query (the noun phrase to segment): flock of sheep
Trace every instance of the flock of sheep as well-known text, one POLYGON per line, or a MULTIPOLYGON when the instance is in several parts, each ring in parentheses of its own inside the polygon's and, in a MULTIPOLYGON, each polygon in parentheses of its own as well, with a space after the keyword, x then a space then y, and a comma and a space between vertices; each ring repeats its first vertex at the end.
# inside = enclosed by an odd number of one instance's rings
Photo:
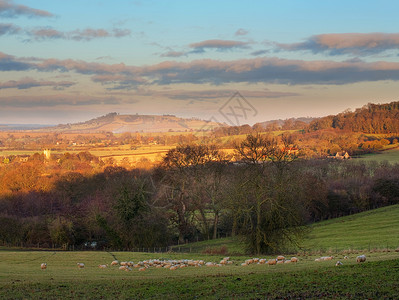
MULTIPOLYGON (((159 268, 165 268, 171 270, 175 270, 187 267, 200 267, 204 266, 209 267, 221 267, 225 265, 232 265, 233 263, 229 257, 225 257, 218 263, 210 262, 206 262, 203 260, 189 260, 185 259, 181 260, 167 260, 153 259, 142 261, 135 263, 132 261, 120 261, 116 260, 112 261, 110 265, 125 271, 131 271, 136 268, 140 271, 144 271, 150 267, 159 268)), ((241 263, 241 266, 247 266, 253 264, 262 264, 273 265, 291 263, 297 263, 299 258, 293 257, 287 259, 283 256, 279 255, 275 259, 255 258, 245 260, 245 262, 241 263)), ((317 261, 328 261, 335 258, 332 256, 323 256, 314 260, 317 261)), ((366 255, 361 255, 356 258, 357 263, 366 262, 366 255)), ((107 264, 101 264, 97 266, 101 269, 105 269, 110 266, 107 264)), ((41 263, 41 269, 43 270, 47 269, 47 263, 41 263)), ((85 267, 84 263, 77 263, 77 267, 81 269, 85 267)), ((337 261, 335 265, 338 266, 343 265, 343 262, 337 261)), ((346 255, 343 259, 349 259, 346 255)))
MULTIPOLYGON (((331 260, 335 257, 331 256, 322 256, 324 257, 317 258, 314 260, 318 262, 322 261, 326 261, 331 260)), ((364 255, 360 255, 356 257, 356 262, 361 263, 366 261, 366 256, 364 255)), ((344 264, 340 261, 337 261, 335 265, 335 266, 339 266, 344 264)), ((345 261, 346 260, 349 259, 348 256, 344 256, 345 261)))

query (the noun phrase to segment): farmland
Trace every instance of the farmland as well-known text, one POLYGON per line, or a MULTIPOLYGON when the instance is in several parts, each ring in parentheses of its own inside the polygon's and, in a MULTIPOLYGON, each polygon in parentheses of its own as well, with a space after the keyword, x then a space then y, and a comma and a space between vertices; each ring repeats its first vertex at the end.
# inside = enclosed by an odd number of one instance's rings
MULTIPOLYGON (((392 235, 391 244, 399 247, 397 217, 399 206, 395 205, 360 214, 317 223, 313 226, 313 230, 304 243, 316 251, 320 245, 326 246, 331 235, 331 247, 324 252, 311 251, 306 254, 297 253, 300 261, 296 264, 240 266, 242 262, 250 256, 240 255, 229 256, 234 264, 220 267, 189 267, 173 271, 163 268, 150 267, 144 273, 135 268, 129 272, 119 270, 117 266, 99 269, 98 264, 108 264, 115 259, 135 262, 152 259, 174 260, 185 259, 201 259, 205 261, 218 262, 224 255, 208 255, 203 253, 206 247, 218 247, 225 245, 235 252, 239 252, 236 240, 224 239, 210 243, 198 243, 202 248, 192 244, 193 253, 154 253, 104 252, 24 251, 3 249, 0 253, 0 298, 68 298, 95 298, 150 299, 162 297, 166 299, 223 298, 238 298, 243 299, 266 298, 274 299, 279 298, 293 299, 300 298, 332 298, 336 299, 359 298, 384 298, 394 299, 399 297, 399 252, 385 250, 379 251, 358 250, 333 252, 335 245, 348 245, 348 239, 352 239, 354 247, 361 249, 365 245, 359 236, 367 236, 379 244, 379 249, 385 247, 386 240, 377 238, 379 233, 392 235), (336 257, 330 261, 315 262, 315 258, 327 253, 336 257), (362 264, 356 263, 355 258, 359 253, 366 254, 368 260, 362 264), (85 262, 85 268, 77 269, 76 262, 85 262), (40 265, 43 261, 48 264, 47 270, 41 270, 40 265), (336 260, 343 261, 343 266, 335 267, 336 260), (346 235, 341 232, 345 228, 351 232, 346 235), (385 225, 390 226, 387 230, 380 228, 385 225), (346 254, 350 259, 343 259, 346 254)), ((275 254, 261 257, 274 258, 275 254)))
POLYGON ((162 297, 168 299, 185 298, 189 299, 200 298, 272 298, 296 298, 300 297, 313 298, 345 298, 349 297, 362 298, 373 298, 388 297, 392 299, 399 297, 399 253, 367 253, 367 262, 361 265, 355 262, 355 254, 345 261, 343 266, 335 267, 335 261, 315 262, 313 257, 300 257, 298 264, 287 264, 271 266, 265 265, 251 265, 243 267, 238 264, 246 259, 242 257, 231 257, 235 262, 233 266, 196 268, 192 267, 175 270, 149 268, 144 273, 134 269, 130 272, 120 271, 117 266, 99 270, 98 264, 111 262, 114 256, 122 260, 141 260, 162 257, 168 259, 182 259, 199 258, 208 261, 218 261, 222 257, 187 254, 152 254, 121 252, 114 253, 98 252, 58 252, 0 251, 0 298, 7 298, 114 298, 123 298, 144 299, 162 297), (40 270, 40 264, 44 260, 48 265, 47 270, 40 270), (83 270, 76 267, 76 262, 84 262, 86 266, 83 270))
POLYGON ((393 148, 395 149, 391 149, 374 153, 367 154, 363 155, 356 160, 367 161, 371 161, 382 162, 386 161, 390 163, 399 163, 399 148, 393 148))

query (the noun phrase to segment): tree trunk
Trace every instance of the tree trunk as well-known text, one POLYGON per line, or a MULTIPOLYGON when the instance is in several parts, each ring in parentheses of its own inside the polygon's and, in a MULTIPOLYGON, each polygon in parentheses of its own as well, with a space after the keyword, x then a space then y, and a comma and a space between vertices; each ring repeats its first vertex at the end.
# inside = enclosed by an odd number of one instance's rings
POLYGON ((218 220, 219 218, 219 212, 215 212, 214 221, 213 239, 216 239, 217 237, 218 220))

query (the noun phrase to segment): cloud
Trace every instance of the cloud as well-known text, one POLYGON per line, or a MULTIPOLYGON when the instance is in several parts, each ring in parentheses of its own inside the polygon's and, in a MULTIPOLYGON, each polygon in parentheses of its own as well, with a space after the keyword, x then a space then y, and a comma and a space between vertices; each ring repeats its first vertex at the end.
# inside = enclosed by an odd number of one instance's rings
POLYGON ((267 54, 271 51, 267 50, 257 50, 259 51, 255 51, 251 53, 251 55, 256 56, 265 55, 263 54, 267 54))
POLYGON ((58 39, 65 38, 65 34, 63 32, 55 30, 56 29, 47 28, 43 28, 41 29, 37 29, 33 30, 28 34, 33 36, 35 40, 54 39, 58 39))
MULTIPOLYGON (((210 90, 193 90, 178 90, 156 91, 145 89, 139 89, 136 93, 142 96, 160 97, 164 97, 175 100, 186 100, 193 101, 191 100, 210 102, 219 102, 216 100, 224 99, 228 99, 236 92, 231 90, 226 89, 210 90)), ((240 90, 240 94, 246 97, 251 98, 276 98, 294 96, 300 95, 296 93, 283 92, 271 91, 267 89, 262 91, 240 90)))
POLYGON ((20 16, 37 17, 52 17, 55 16, 51 13, 47 11, 32 8, 24 5, 20 5, 16 4, 11 0, 0 0, 0 17, 3 17, 12 18, 20 16))
POLYGON ((248 46, 249 42, 245 42, 230 40, 206 40, 204 41, 190 44, 189 47, 194 49, 190 52, 193 53, 201 53, 205 52, 205 49, 215 49, 219 51, 223 51, 235 49, 240 48, 249 48, 248 46))
POLYGON ((365 56, 380 53, 389 50, 399 50, 399 33, 343 33, 341 34, 324 34, 312 36, 303 42, 302 43, 282 44, 276 43, 277 48, 281 50, 293 51, 306 50, 311 51, 314 53, 325 53, 331 55, 336 55, 349 54, 359 56, 365 56))
POLYGON ((249 32, 246 30, 241 28, 239 29, 235 32, 235 36, 243 36, 248 34, 249 32))
POLYGON ((170 51, 165 53, 164 53, 159 56, 164 57, 177 57, 186 56, 187 54, 186 52, 180 51, 170 51))
POLYGON ((57 106, 64 107, 70 106, 74 107, 96 105, 111 105, 120 104, 120 102, 117 98, 108 96, 104 97, 74 95, 60 94, 54 94, 56 95, 30 96, 16 96, 0 97, 0 105, 4 108, 22 108, 59 107, 57 106))
POLYGON ((0 81, 0 90, 3 89, 13 88, 20 89, 27 89, 35 87, 50 86, 54 87, 56 89, 62 89, 66 87, 69 87, 76 84, 76 83, 69 81, 62 81, 58 82, 50 81, 38 81, 34 79, 27 77, 18 81, 12 80, 2 83, 0 81))
POLYGON ((25 62, 20 59, 17 59, 13 56, 0 52, 0 71, 22 71, 31 69, 33 67, 31 63, 29 63, 25 62))
POLYGON ((119 29, 115 28, 111 30, 101 29, 97 29, 87 28, 82 30, 78 29, 73 31, 68 32, 64 32, 60 31, 50 28, 40 28, 28 31, 27 30, 27 34, 33 37, 33 40, 37 41, 53 39, 62 39, 78 41, 89 41, 93 39, 102 38, 108 38, 110 37, 119 38, 130 35, 131 31, 127 29, 119 29))
POLYGON ((68 59, 68 60, 27 58, 19 59, 0 52, 0 70, 9 71, 34 70, 44 72, 74 72, 86 75, 91 75, 94 82, 109 85, 108 89, 130 89, 142 85, 163 85, 188 83, 199 84, 207 83, 215 85, 240 82, 245 83, 311 84, 334 84, 338 85, 369 81, 390 80, 399 81, 399 62, 366 62, 359 60, 342 61, 342 62, 323 60, 308 61, 284 59, 274 57, 264 57, 226 61, 207 59, 185 62, 167 61, 157 64, 146 66, 131 66, 123 64, 110 64, 95 62, 88 62, 68 59))
POLYGON ((0 23, 0 37, 1 35, 12 34, 16 34, 20 32, 21 30, 21 28, 13 24, 7 23, 0 23))

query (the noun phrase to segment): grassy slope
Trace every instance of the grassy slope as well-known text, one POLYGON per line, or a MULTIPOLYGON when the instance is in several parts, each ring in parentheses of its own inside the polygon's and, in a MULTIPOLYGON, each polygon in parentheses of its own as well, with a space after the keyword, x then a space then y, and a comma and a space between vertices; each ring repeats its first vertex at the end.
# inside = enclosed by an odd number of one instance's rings
POLYGON ((391 163, 399 163, 399 148, 393 148, 395 149, 384 150, 384 151, 368 154, 362 155, 361 157, 357 158, 356 159, 356 160, 365 161, 375 161, 380 162, 387 161, 391 163))
MULTIPOLYGON (((367 249, 367 250, 388 248, 395 249, 399 246, 399 205, 393 205, 353 215, 320 222, 314 224, 310 227, 311 231, 303 241, 301 246, 306 250, 312 251, 329 250, 336 250, 340 251, 354 249, 360 250, 367 249)), ((244 248, 238 239, 230 238, 226 238, 213 241, 207 241, 189 244, 185 246, 186 249, 191 247, 193 251, 201 252, 211 248, 219 248, 223 246, 227 247, 229 253, 244 253, 244 248)))
POLYGON ((341 250, 348 249, 389 248, 395 248, 399 247, 399 205, 394 205, 353 215, 317 223, 312 226, 312 230, 308 237, 303 242, 304 248, 309 249, 322 249, 335 248, 341 250))

